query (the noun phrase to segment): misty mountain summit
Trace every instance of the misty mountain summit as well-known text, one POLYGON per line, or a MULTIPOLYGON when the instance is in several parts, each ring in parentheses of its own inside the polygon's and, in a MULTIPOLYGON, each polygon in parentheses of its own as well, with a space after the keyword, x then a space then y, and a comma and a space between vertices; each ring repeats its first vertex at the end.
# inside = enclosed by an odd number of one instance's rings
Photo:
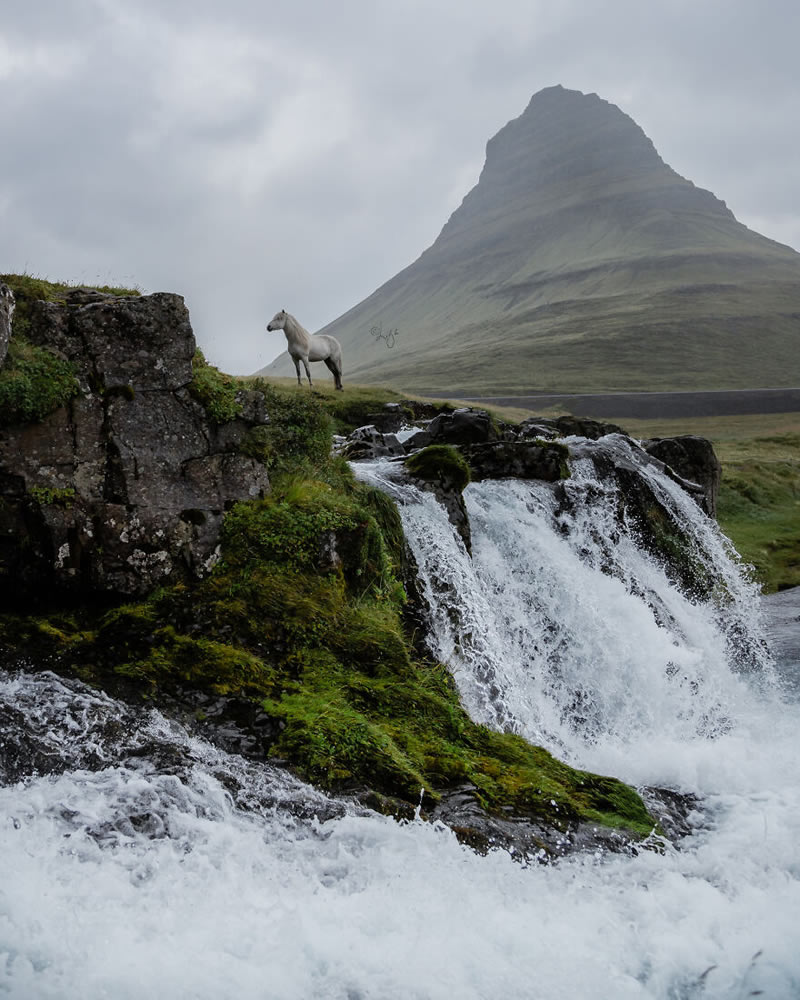
MULTIPOLYGON (((783 387, 800 385, 800 254, 739 224, 724 202, 678 174, 665 163, 641 128, 617 107, 597 97, 555 86, 536 93, 521 116, 507 123, 487 144, 486 160, 478 182, 444 226, 437 240, 413 263, 320 332, 338 337, 347 356, 350 381, 392 384, 411 391, 462 394, 511 394, 535 391, 577 392, 783 387), (394 351, 369 333, 378 324, 400 331, 394 351)), ((285 357, 268 368, 271 373, 283 373, 285 357)))

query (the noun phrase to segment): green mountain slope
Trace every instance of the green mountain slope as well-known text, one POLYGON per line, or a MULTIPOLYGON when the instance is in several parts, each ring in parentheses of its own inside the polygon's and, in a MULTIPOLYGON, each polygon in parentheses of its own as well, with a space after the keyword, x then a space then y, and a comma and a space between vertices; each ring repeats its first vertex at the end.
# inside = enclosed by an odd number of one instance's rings
MULTIPOLYGON (((724 203, 671 170, 633 119, 600 98, 553 86, 535 95, 526 110, 489 141, 483 174, 431 246, 416 261, 322 331, 340 338, 344 350, 345 380, 391 384, 416 392, 510 394, 534 391, 593 391, 800 386, 800 254, 740 225, 724 203), (375 324, 400 331, 393 350, 369 334, 375 324)), ((268 369, 274 373, 291 371, 280 359, 268 369)))

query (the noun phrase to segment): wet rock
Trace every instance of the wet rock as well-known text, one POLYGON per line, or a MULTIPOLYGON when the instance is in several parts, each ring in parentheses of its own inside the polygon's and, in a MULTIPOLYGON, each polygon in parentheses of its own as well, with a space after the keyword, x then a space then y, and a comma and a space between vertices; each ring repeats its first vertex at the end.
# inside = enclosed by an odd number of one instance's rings
POLYGON ((340 453, 349 460, 365 460, 386 457, 401 456, 405 454, 405 450, 403 446, 398 440, 394 433, 382 433, 375 425, 366 425, 355 430, 349 435, 340 449, 340 453))
POLYGON ((460 842, 483 854, 495 848, 505 849, 520 862, 544 862, 553 861, 579 851, 598 851, 616 853, 638 849, 624 832, 593 824, 546 821, 539 822, 529 817, 516 815, 510 810, 504 817, 487 813, 479 804, 474 786, 465 784, 443 792, 440 801, 427 813, 423 800, 422 809, 428 819, 444 823, 451 828, 460 842))
POLYGON ((420 489, 434 494, 447 513, 449 519, 461 537, 468 552, 471 553, 471 532, 469 519, 463 497, 463 491, 470 480, 470 469, 462 454, 452 446, 439 444, 429 446, 406 459, 405 465, 410 481, 420 489))
POLYGON ((643 445, 648 454, 661 461, 678 479, 685 488, 694 495, 702 509, 710 516, 716 517, 718 496, 721 480, 721 465, 708 438, 692 435, 683 435, 670 438, 658 438, 644 441, 643 445))
POLYGON ((400 403, 385 403, 381 411, 377 413, 369 415, 368 419, 382 434, 396 434, 404 425, 406 418, 406 414, 400 403))
POLYGON ((461 450, 470 466, 473 480, 513 478, 532 479, 554 482, 568 476, 567 451, 562 445, 523 440, 519 441, 501 441, 465 446, 461 450))
POLYGON ((432 419, 426 430, 429 437, 429 443, 441 443, 457 445, 465 445, 495 440, 500 436, 498 427, 486 410, 462 408, 449 413, 441 413, 432 419))
POLYGON ((426 447, 432 443, 433 439, 431 435, 425 427, 412 435, 403 443, 404 449, 407 454, 411 454, 421 449, 426 447))
POLYGON ((658 822, 665 835, 674 843, 694 833, 702 818, 701 810, 702 802, 695 794, 679 792, 671 789, 647 786, 638 790, 649 812, 658 822))
POLYGON ((517 429, 519 436, 527 438, 532 437, 540 437, 547 438, 573 436, 584 437, 591 440, 596 440, 609 434, 625 432, 619 426, 569 414, 553 418, 541 417, 531 417, 522 422, 517 429))

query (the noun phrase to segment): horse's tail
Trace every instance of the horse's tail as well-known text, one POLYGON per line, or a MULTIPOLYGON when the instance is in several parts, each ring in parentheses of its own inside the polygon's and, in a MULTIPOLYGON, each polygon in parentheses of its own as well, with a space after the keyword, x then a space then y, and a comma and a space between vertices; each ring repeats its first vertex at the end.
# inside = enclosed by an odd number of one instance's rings
POLYGON ((334 375, 337 389, 342 389, 342 376, 343 372, 342 363, 342 350, 339 341, 335 338, 331 337, 332 349, 330 353, 331 369, 334 375))
POLYGON ((331 358, 338 370, 340 375, 342 374, 342 351, 341 346, 338 340, 332 337, 331 336, 332 345, 331 358))

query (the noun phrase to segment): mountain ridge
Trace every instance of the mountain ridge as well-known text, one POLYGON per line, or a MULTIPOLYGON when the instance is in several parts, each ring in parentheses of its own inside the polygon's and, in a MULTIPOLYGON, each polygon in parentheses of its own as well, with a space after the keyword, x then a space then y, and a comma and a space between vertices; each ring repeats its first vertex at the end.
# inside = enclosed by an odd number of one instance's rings
POLYGON ((437 239, 413 262, 321 331, 342 340, 346 378, 387 384, 418 392, 509 394, 516 392, 739 388, 793 385, 800 381, 800 363, 787 358, 800 330, 800 254, 744 227, 720 198, 682 177, 664 162, 643 130, 619 108, 597 96, 552 86, 534 95, 525 110, 488 141, 485 165, 478 181, 444 225, 437 239), (371 327, 380 323, 399 332, 395 351, 369 336, 371 327))

